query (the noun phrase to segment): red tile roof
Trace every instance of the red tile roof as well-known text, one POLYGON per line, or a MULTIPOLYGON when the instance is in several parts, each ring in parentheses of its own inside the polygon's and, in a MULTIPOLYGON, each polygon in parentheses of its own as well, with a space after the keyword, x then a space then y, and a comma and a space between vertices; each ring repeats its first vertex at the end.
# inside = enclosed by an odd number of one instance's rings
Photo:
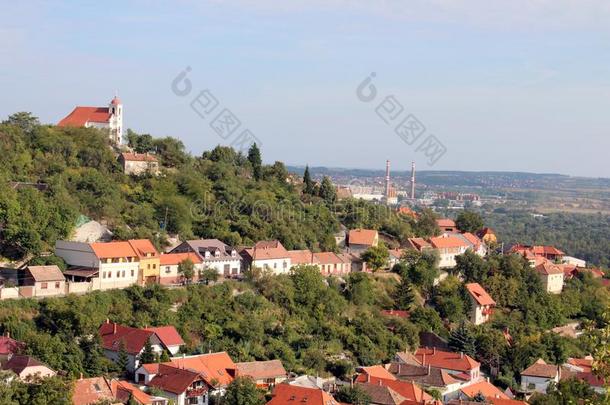
POLYGON ((295 386, 287 384, 278 384, 273 391, 272 399, 266 404, 269 405, 321 405, 339 405, 339 402, 334 399, 330 394, 320 389, 295 386))
POLYGON ((233 379, 232 373, 237 369, 235 364, 226 352, 214 353, 172 358, 171 361, 172 366, 193 370, 201 374, 205 381, 211 385, 215 379, 222 387, 230 384, 233 379))
POLYGON ((483 288, 480 284, 476 283, 469 283, 465 285, 465 286, 469 293, 475 300, 479 305, 495 305, 495 302, 483 288))
POLYGON ((375 243, 375 239, 378 237, 378 233, 376 230, 362 229, 354 229, 349 231, 348 238, 348 243, 351 245, 355 244, 356 245, 362 245, 371 246, 375 243))
POLYGON ((18 341, 7 336, 0 336, 0 355, 5 355, 18 353, 25 347, 25 343, 18 341))
POLYGON ((467 239, 470 243, 472 243, 475 249, 478 249, 480 246, 482 242, 481 241, 477 236, 471 233, 467 232, 463 233, 462 232, 462 236, 467 239))
POLYGON ((581 368, 584 372, 591 372, 592 370, 593 362, 593 358, 591 357, 587 357, 585 358, 568 358, 567 361, 568 364, 581 368))
POLYGON ((433 348, 432 349, 424 348, 419 348, 415 353, 415 357, 421 365, 436 367, 455 371, 459 371, 467 373, 476 368, 480 367, 480 363, 463 353, 448 352, 433 348))
POLYGON ((123 403, 127 403, 131 397, 140 404, 149 405, 153 403, 153 398, 137 387, 133 385, 126 381, 112 380, 111 385, 112 391, 117 400, 121 401, 123 403))
POLYGON ((43 366, 48 368, 49 367, 38 360, 33 357, 26 355, 13 355, 2 367, 3 370, 10 370, 18 374, 19 374, 29 367, 36 367, 43 366))
POLYGON ((290 257, 292 265, 307 264, 312 264, 314 258, 313 254, 310 250, 306 249, 304 250, 293 250, 287 251, 289 257, 290 257))
POLYGON ((280 360, 270 360, 268 361, 257 361, 236 363, 237 372, 239 376, 248 376, 256 380, 270 378, 287 377, 287 373, 280 360))
POLYGON ((109 381, 104 377, 95 377, 91 378, 75 380, 72 398, 72 405, 90 405, 106 400, 114 400, 115 398, 109 381))
POLYGON ((456 227, 456 224, 454 220, 446 218, 436 219, 437 226, 443 228, 447 228, 456 227))
POLYGON ((103 242, 91 243, 90 245, 94 252, 96 256, 100 259, 110 258, 114 258, 137 257, 136 253, 128 241, 116 241, 114 242, 103 242))
POLYGON ((430 248, 432 247, 430 243, 423 238, 409 238, 408 240, 412 247, 417 250, 420 251, 424 248, 430 248))
POLYGON ((536 272, 543 275, 547 275, 564 274, 564 272, 562 268, 557 265, 554 264, 547 261, 539 264, 535 267, 536 272))
POLYGON ((98 331, 101 337, 104 349, 112 351, 119 351, 121 343, 122 341, 125 346, 125 350, 130 354, 139 354, 148 340, 154 335, 154 332, 125 326, 114 323, 106 322, 101 325, 98 331))
POLYGON ((203 263, 201 257, 192 251, 188 253, 169 253, 160 255, 160 265, 176 265, 180 264, 183 260, 189 259, 195 264, 203 263))
POLYGON ((159 253, 155 247, 150 240, 146 239, 139 239, 137 240, 128 240, 128 242, 136 253, 140 259, 145 258, 147 254, 151 254, 147 257, 155 257, 159 256, 159 253))
POLYGON ((203 380, 201 375, 196 371, 177 367, 163 363, 159 365, 158 372, 147 385, 157 387, 165 391, 173 393, 178 395, 185 392, 194 381, 203 380))
POLYGON ((76 107, 71 113, 60 121, 57 125, 61 127, 70 126, 80 127, 85 126, 85 124, 89 122, 104 123, 108 123, 111 115, 107 107, 76 107))
POLYGON ((411 382, 399 380, 382 366, 373 366, 364 368, 362 369, 369 369, 369 373, 363 372, 357 376, 356 381, 358 383, 373 384, 388 387, 403 397, 407 400, 412 400, 419 401, 432 399, 432 397, 428 394, 419 386, 411 382))
POLYGON ((125 152, 121 154, 121 158, 125 161, 143 161, 154 162, 158 161, 157 157, 154 155, 147 153, 127 153, 125 152))
POLYGON ((384 367, 380 365, 373 365, 375 366, 364 367, 360 367, 360 373, 355 380, 358 382, 370 382, 374 378, 378 378, 390 380, 396 380, 396 377, 392 374, 384 367))
POLYGON ((174 346, 184 345, 184 341, 174 326, 167 326, 151 327, 145 328, 145 330, 154 332, 162 343, 167 347, 174 346))
POLYGON ((341 258, 341 257, 336 254, 332 252, 321 252, 317 253, 314 253, 314 256, 318 264, 340 264, 344 262, 341 258))

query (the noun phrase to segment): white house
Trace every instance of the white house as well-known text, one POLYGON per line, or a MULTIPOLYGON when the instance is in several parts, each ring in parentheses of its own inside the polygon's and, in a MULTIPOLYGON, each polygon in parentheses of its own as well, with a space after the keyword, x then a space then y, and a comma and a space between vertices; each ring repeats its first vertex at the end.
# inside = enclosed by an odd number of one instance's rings
POLYGON ((61 127, 66 127, 70 126, 77 127, 90 127, 108 131, 110 140, 113 145, 118 146, 122 144, 123 140, 123 106, 121 100, 115 96, 111 101, 107 107, 88 107, 78 106, 67 116, 60 121, 57 125, 61 127))
POLYGON ((191 252, 196 254, 200 257, 202 264, 202 268, 211 269, 215 269, 219 275, 228 278, 232 278, 240 276, 242 272, 242 259, 235 248, 229 246, 217 239, 203 239, 199 240, 189 240, 182 243, 171 250, 171 253, 186 253, 191 252))
POLYGON ((193 264, 194 276, 192 281, 196 281, 198 275, 203 269, 202 260, 197 254, 190 252, 186 253, 174 253, 162 254, 160 257, 160 284, 165 285, 172 285, 181 284, 185 281, 183 276, 179 271, 180 262, 181 263, 189 259, 193 264))
POLYGON ((471 307, 470 320, 474 325, 479 325, 488 321, 492 313, 495 302, 483 288, 479 283, 469 283, 465 285, 471 301, 471 307))
POLYGON ((433 237, 429 239, 429 242, 432 247, 438 251, 440 260, 439 261, 439 268, 453 268, 456 264, 455 257, 464 253, 471 247, 471 244, 462 238, 453 234, 444 234, 438 237, 433 237))
POLYGON ((524 391, 531 392, 535 391, 541 393, 546 393, 548 386, 550 382, 558 383, 560 378, 560 367, 555 365, 548 364, 542 359, 538 359, 536 362, 521 372, 521 389, 524 391))
POLYGON ((123 168, 124 173, 128 175, 139 175, 147 173, 155 175, 159 174, 159 164, 157 159, 155 156, 148 153, 122 153, 119 157, 119 161, 123 168))
POLYGON ((242 253, 246 262, 247 262, 250 267, 254 267, 271 271, 276 274, 288 273, 291 267, 291 259, 288 252, 279 241, 261 241, 256 243, 254 247, 245 249, 242 253))
POLYGON ((564 272, 562 268, 552 263, 546 259, 541 259, 541 262, 535 266, 535 269, 542 281, 545 291, 552 294, 560 294, 563 288, 564 278, 564 272))
POLYGON ((57 241, 55 247, 55 254, 63 259, 69 266, 73 266, 78 268, 97 269, 98 273, 100 289, 104 290, 118 288, 125 288, 137 283, 139 276, 139 261, 138 256, 129 242, 123 241, 100 243, 88 243, 64 241, 57 241))

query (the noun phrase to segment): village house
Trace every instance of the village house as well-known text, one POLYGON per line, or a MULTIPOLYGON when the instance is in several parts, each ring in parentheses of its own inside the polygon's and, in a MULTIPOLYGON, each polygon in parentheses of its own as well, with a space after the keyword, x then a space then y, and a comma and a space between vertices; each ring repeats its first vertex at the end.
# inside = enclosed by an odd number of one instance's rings
POLYGON ((520 373, 521 377, 521 388, 524 392, 531 393, 533 392, 546 393, 548 387, 551 382, 558 383, 560 379, 561 375, 559 366, 548 364, 542 359, 538 359, 537 361, 520 373))
POLYGON ((123 106, 121 100, 115 96, 111 101, 107 107, 88 107, 78 106, 67 116, 60 121, 56 126, 63 127, 88 127, 100 129, 108 132, 110 141, 115 146, 120 146, 123 141, 123 106))
POLYGON ((308 249, 304 249, 302 250, 291 250, 287 251, 291 264, 291 269, 297 266, 304 265, 314 265, 318 266, 319 264, 314 257, 314 253, 308 249))
POLYGON ((171 250, 171 253, 194 253, 198 255, 201 260, 201 267, 207 269, 215 269, 219 276, 226 278, 234 278, 239 277, 242 273, 242 259, 235 248, 228 245, 217 239, 202 239, 198 240, 190 240, 183 242, 171 250))
POLYGON ((491 228, 486 227, 476 232, 476 236, 482 240, 486 245, 495 244, 498 242, 497 236, 495 233, 491 228))
POLYGON ((42 378, 49 377, 56 375, 56 372, 35 358, 27 355, 20 355, 16 354, 11 356, 6 363, 2 364, 2 370, 11 371, 16 374, 18 378, 24 381, 33 378, 38 377, 42 378))
POLYGON ((532 257, 542 257, 553 262, 561 262, 563 257, 566 254, 553 246, 529 245, 515 244, 517 245, 512 246, 509 252, 519 254, 529 259, 532 257))
POLYGON ((564 271, 561 267, 557 265, 552 263, 546 259, 544 259, 536 265, 534 269, 539 276, 546 292, 553 294, 560 294, 563 288, 564 278, 564 271))
POLYGON ((439 261, 439 268, 453 268, 456 264, 455 257, 466 252, 467 249, 472 246, 462 238, 453 234, 444 234, 438 237, 431 237, 429 240, 430 245, 438 252, 440 260, 439 261))
POLYGON ((493 311, 493 308, 496 303, 483 288, 479 283, 469 283, 465 285, 469 295, 471 302, 470 320, 474 325, 479 325, 488 321, 493 311))
POLYGON ((208 405, 209 401, 209 391, 214 387, 206 382, 205 376, 201 373, 193 369, 177 367, 171 364, 163 363, 144 364, 138 371, 145 368, 148 374, 148 378, 144 385, 150 387, 154 387, 162 391, 165 396, 176 405, 208 405))
POLYGON ((480 363, 463 353, 457 353, 438 349, 434 348, 419 348, 413 353, 400 352, 396 355, 401 357, 403 362, 418 365, 435 367, 441 369, 451 375, 454 379, 466 382, 476 382, 481 380, 480 363))
POLYGON ((27 289, 22 289, 22 294, 27 296, 38 297, 48 297, 65 295, 66 290, 65 277, 57 265, 48 265, 46 266, 30 266, 26 267, 22 281, 22 285, 32 287, 27 294, 24 294, 27 289))
POLYGON ((127 175, 134 175, 136 176, 144 174, 148 174, 157 175, 159 172, 159 165, 157 157, 148 153, 128 153, 124 152, 119 155, 119 162, 123 168, 123 172, 127 175))
POLYGON ((352 261, 348 258, 346 258, 332 252, 319 252, 314 254, 314 260, 319 267, 322 275, 327 276, 333 275, 338 276, 349 274, 352 270, 351 265, 352 261))
POLYGON ((405 404, 405 401, 413 401, 419 404, 434 404, 438 403, 418 385, 411 381, 406 381, 398 379, 384 367, 380 365, 366 367, 361 367, 357 370, 359 373, 354 382, 372 397, 371 404, 405 404))
POLYGON ((114 362, 118 360, 121 349, 126 352, 128 358, 127 371, 134 372, 139 366, 139 358, 144 349, 148 341, 151 345, 153 352, 159 355, 165 351, 171 354, 177 353, 184 342, 173 326, 157 327, 140 329, 121 325, 107 321, 101 325, 98 331, 101 338, 105 356, 114 362))
POLYGON ((458 230, 457 226, 454 220, 447 218, 436 219, 436 223, 438 227, 441 231, 441 233, 447 232, 454 233, 452 232, 457 232, 458 230))
POLYGON ((101 376, 100 377, 84 378, 82 377, 74 382, 72 398, 72 405, 91 405, 99 403, 103 401, 114 401, 115 399, 111 386, 111 381, 105 377, 101 376))
POLYGON ((494 385, 487 380, 482 380, 482 381, 460 388, 458 398, 465 400, 472 400, 476 399, 477 395, 482 395, 486 398, 511 399, 504 392, 494 385))
POLYGON ((126 381, 120 380, 111 380, 111 387, 113 395, 120 404, 129 404, 130 400, 140 405, 168 405, 169 401, 168 399, 163 397, 150 395, 139 388, 126 381))
POLYGON ((332 395, 327 392, 317 388, 309 388, 286 384, 277 384, 273 391, 271 400, 267 402, 267 405, 308 404, 306 405, 340 405, 340 403, 333 398, 332 395))
POLYGON ((283 382, 288 378, 288 373, 284 368, 280 360, 270 360, 268 361, 259 361, 235 363, 236 369, 236 376, 240 377, 245 376, 252 378, 258 387, 266 390, 274 387, 274 386, 283 382))
POLYGON ((388 366, 388 371, 398 379, 411 382, 418 384, 427 389, 435 389, 439 391, 443 397, 443 400, 447 400, 453 394, 458 392, 459 388, 463 386, 464 382, 453 378, 449 373, 438 367, 433 367, 429 365, 425 366, 418 364, 413 364, 414 361, 404 360, 399 352, 388 366))
POLYGON ((147 285, 159 283, 160 275, 160 254, 150 240, 144 239, 140 239, 136 240, 127 240, 138 257, 139 265, 139 279, 138 281, 140 285, 147 285))
POLYGON ((350 252, 357 254, 363 252, 369 248, 378 246, 379 240, 379 235, 376 230, 362 229, 354 229, 349 231, 348 236, 348 245, 350 252))
POLYGON ((119 241, 103 243, 88 243, 65 241, 57 241, 55 247, 55 254, 60 257, 70 266, 75 267, 71 272, 64 272, 75 280, 81 275, 84 279, 94 269, 96 289, 104 290, 118 288, 125 288, 138 283, 139 275, 139 257, 128 241, 119 241))
POLYGON ((187 253, 171 253, 160 255, 160 276, 159 283, 162 285, 176 285, 184 283, 186 281, 183 275, 179 271, 180 264, 188 260, 190 260, 193 264, 193 274, 194 272, 193 280, 198 280, 198 275, 203 269, 203 262, 200 256, 194 253, 191 252, 187 253))
POLYGON ((247 248, 242 251, 243 258, 248 267, 261 269, 270 271, 276 274, 283 274, 287 273, 291 267, 291 261, 289 253, 280 242, 276 240, 272 241, 259 241, 251 248, 247 248))

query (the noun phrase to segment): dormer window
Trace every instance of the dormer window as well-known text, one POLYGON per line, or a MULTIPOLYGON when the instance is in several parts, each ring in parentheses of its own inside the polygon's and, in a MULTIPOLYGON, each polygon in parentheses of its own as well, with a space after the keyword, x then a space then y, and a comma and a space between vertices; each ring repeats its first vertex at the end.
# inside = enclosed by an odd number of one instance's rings
POLYGON ((232 257, 236 257, 237 255, 237 253, 235 249, 231 250, 231 255, 232 257))
POLYGON ((215 257, 220 257, 220 252, 219 250, 215 250, 215 254, 214 252, 215 257))

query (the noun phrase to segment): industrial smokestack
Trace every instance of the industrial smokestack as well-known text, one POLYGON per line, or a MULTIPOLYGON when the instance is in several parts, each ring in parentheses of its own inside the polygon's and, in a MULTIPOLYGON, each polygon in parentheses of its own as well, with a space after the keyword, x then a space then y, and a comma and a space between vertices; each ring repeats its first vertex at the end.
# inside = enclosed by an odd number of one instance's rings
POLYGON ((415 199, 415 162, 412 162, 412 166, 411 183, 411 199, 415 199))
POLYGON ((386 168, 385 187, 385 193, 386 201, 389 199, 390 195, 390 162, 388 159, 386 162, 386 168))

